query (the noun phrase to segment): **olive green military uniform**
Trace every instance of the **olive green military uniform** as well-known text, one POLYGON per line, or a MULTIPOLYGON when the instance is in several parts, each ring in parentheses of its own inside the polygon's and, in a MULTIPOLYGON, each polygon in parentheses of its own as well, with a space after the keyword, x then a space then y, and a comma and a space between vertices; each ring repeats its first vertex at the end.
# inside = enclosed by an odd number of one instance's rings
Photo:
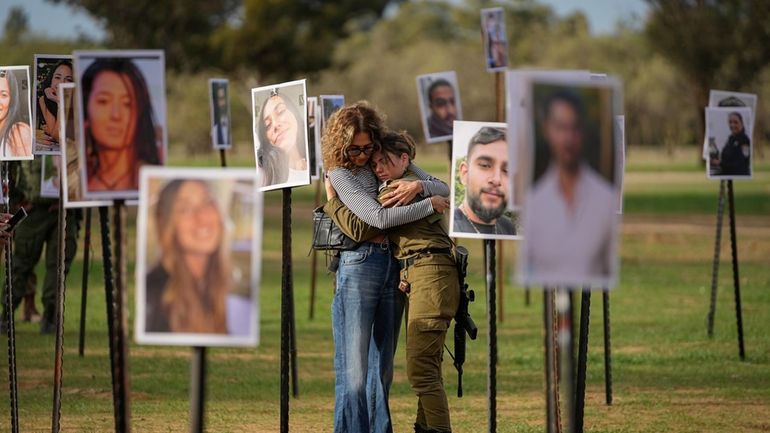
MULTIPOLYGON (((444 227, 441 215, 433 215, 411 223, 390 229, 385 233, 394 247, 395 257, 402 262, 401 279, 410 285, 407 325, 407 373, 410 383, 418 398, 417 424, 426 431, 446 432, 451 431, 448 403, 442 377, 443 348, 448 328, 457 310, 459 301, 459 282, 454 258, 451 253, 452 243, 444 227)), ((357 241, 363 241, 381 232, 369 226, 353 214, 340 200, 335 198, 326 203, 324 209, 345 234, 357 241)), ((386 182, 380 190, 380 197, 391 190, 386 182)), ((411 173, 407 172, 401 180, 418 180, 411 173)))
MULTIPOLYGON (((58 199, 40 198, 41 157, 37 157, 33 160, 20 162, 11 172, 12 176, 9 195, 12 207, 17 207, 28 202, 32 206, 28 211, 28 217, 15 229, 14 240, 12 274, 13 310, 17 308, 26 291, 27 283, 41 257, 44 246, 46 247, 45 262, 45 275, 42 293, 44 312, 40 331, 52 331, 55 316, 58 243, 57 225, 58 219, 58 199)), ((65 273, 69 272, 70 266, 76 254, 78 225, 78 213, 74 210, 67 211, 65 261, 65 273)))

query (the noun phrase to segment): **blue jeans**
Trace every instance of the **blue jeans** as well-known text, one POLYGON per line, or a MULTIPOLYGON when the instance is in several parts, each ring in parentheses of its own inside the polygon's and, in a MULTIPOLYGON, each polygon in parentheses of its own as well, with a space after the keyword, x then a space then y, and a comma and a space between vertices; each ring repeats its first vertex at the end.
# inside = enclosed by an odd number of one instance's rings
POLYGON ((332 319, 335 348, 334 366, 336 375, 335 392, 334 433, 392 433, 388 397, 393 377, 393 362, 404 305, 404 295, 398 290, 399 266, 387 245, 364 242, 355 250, 342 252, 336 278, 336 290, 332 305, 332 319))

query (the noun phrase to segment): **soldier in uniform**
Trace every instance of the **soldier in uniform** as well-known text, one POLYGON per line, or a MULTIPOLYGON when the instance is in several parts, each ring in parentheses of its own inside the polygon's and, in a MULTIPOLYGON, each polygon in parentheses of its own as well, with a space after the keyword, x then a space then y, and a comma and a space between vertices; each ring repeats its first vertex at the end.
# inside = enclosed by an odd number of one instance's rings
MULTIPOLYGON (((57 229, 59 200, 40 197, 41 173, 41 157, 32 160, 20 162, 11 182, 10 193, 11 207, 24 207, 28 213, 28 217, 15 229, 12 266, 13 312, 17 308, 26 292, 28 283, 41 257, 45 246, 45 275, 43 284, 42 297, 44 309, 40 325, 40 332, 45 334, 54 332, 55 328, 57 259, 59 245, 57 229)), ((65 275, 69 272, 70 266, 76 254, 78 226, 78 212, 70 209, 67 213, 65 258, 65 275)), ((10 312, 4 310, 3 317, 10 312)))
MULTIPOLYGON (((453 244, 446 231, 442 215, 435 214, 414 222, 389 229, 385 234, 394 249, 394 255, 401 262, 400 289, 408 294, 407 339, 406 346, 408 379, 418 398, 415 433, 450 432, 451 428, 448 404, 441 371, 444 343, 449 325, 458 308, 460 292, 458 276, 452 249, 453 244)), ((381 185, 378 198, 383 204, 392 199, 393 181, 415 181, 419 180, 408 168, 415 155, 414 141, 405 133, 390 132, 382 139, 382 150, 372 155, 372 166, 379 179, 385 182, 381 185)), ((324 209, 346 235, 360 242, 382 232, 362 221, 334 195, 334 191, 327 187, 327 193, 330 198, 324 209)))

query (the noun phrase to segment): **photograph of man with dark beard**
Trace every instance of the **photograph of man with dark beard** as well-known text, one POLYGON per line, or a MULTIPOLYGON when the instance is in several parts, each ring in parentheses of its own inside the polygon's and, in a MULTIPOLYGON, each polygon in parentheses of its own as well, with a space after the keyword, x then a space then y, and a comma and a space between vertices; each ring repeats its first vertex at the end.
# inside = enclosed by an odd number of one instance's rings
POLYGON ((418 92, 424 133, 426 138, 426 142, 431 143, 442 141, 447 141, 452 139, 454 121, 462 119, 461 106, 456 75, 454 71, 449 71, 424 75, 417 77, 418 92))
POLYGON ((455 143, 459 148, 453 151, 456 169, 453 195, 452 236, 491 239, 510 239, 517 234, 516 225, 506 213, 509 198, 508 159, 508 148, 505 124, 478 122, 459 122, 455 123, 455 143), (472 133, 471 139, 466 138, 472 133))

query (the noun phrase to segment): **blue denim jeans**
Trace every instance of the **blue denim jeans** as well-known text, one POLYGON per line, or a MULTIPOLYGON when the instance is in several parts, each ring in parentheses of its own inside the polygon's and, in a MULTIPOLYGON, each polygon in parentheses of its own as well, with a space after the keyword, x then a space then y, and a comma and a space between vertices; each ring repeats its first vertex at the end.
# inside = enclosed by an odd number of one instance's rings
POLYGON ((332 305, 332 319, 335 348, 334 366, 336 375, 335 392, 334 433, 392 433, 388 397, 393 377, 393 362, 404 305, 404 295, 398 290, 399 266, 387 244, 362 243, 356 250, 342 252, 336 278, 336 290, 332 305))

